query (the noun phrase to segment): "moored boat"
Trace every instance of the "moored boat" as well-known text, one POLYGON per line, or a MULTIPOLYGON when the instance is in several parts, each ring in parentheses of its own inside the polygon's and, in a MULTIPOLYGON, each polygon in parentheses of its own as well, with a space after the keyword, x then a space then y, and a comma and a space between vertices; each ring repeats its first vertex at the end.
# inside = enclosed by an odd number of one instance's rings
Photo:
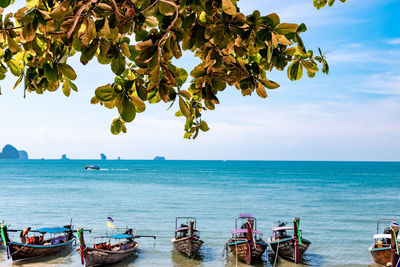
POLYGON ((200 231, 196 227, 196 218, 192 217, 177 217, 175 221, 175 237, 171 241, 173 244, 174 248, 185 255, 189 257, 194 257, 199 250, 203 243, 203 242, 200 238, 200 231), (186 222, 181 223, 183 219, 186 222))
POLYGON ((235 219, 235 229, 232 233, 232 237, 227 241, 226 245, 227 251, 229 247, 229 249, 237 258, 239 260, 247 263, 248 264, 253 264, 253 263, 261 260, 262 256, 268 245, 262 238, 263 233, 257 230, 256 218, 251 214, 240 214, 238 218, 235 219), (239 222, 240 228, 237 227, 239 222))
POLYGON ((57 255, 59 253, 71 250, 72 248, 72 243, 76 240, 70 225, 62 227, 56 227, 42 228, 30 231, 30 228, 23 230, 8 230, 6 225, 1 225, 1 235, 4 241, 5 247, 6 245, 7 258, 11 258, 14 261, 27 260, 51 256, 57 255), (8 232, 21 232, 21 242, 17 242, 9 239, 8 232), (29 232, 35 233, 35 236, 30 237, 28 236, 29 232), (46 235, 50 235, 50 237, 46 239, 46 235))
MULTIPOLYGON (((396 255, 392 255, 392 235, 394 234, 392 229, 397 229, 399 225, 391 219, 377 219, 377 232, 373 235, 374 241, 369 248, 373 261, 378 265, 387 266, 392 264, 392 256, 396 257, 396 255), (391 225, 385 227, 382 234, 380 234, 380 224, 385 221, 387 222, 389 221, 393 221, 391 225)), ((398 248, 400 244, 399 240, 397 239, 398 235, 398 228, 396 232, 396 237, 394 241, 397 241, 397 244, 396 248, 398 248)), ((395 267, 400 266, 397 260, 395 258, 395 267)), ((393 242, 394 246, 396 242, 393 242)))
POLYGON ((297 263, 302 263, 303 261, 302 257, 305 252, 311 243, 310 241, 302 237, 302 232, 299 227, 300 222, 300 218, 293 218, 293 227, 287 226, 289 224, 286 222, 282 223, 278 221, 278 225, 272 229, 272 235, 269 239, 269 244, 275 253, 275 262, 278 255, 283 258, 290 261, 297 263), (288 233, 288 231, 293 231, 293 233, 288 233))
POLYGON ((132 229, 127 229, 124 234, 115 234, 111 235, 99 236, 94 238, 94 243, 93 247, 87 247, 84 240, 83 230, 81 227, 78 231, 78 236, 80 243, 80 247, 76 250, 81 256, 82 265, 85 265, 86 267, 99 266, 107 265, 119 262, 127 259, 135 254, 138 248, 139 244, 134 241, 135 238, 147 237, 151 237, 156 239, 156 236, 146 236, 132 235, 132 229))

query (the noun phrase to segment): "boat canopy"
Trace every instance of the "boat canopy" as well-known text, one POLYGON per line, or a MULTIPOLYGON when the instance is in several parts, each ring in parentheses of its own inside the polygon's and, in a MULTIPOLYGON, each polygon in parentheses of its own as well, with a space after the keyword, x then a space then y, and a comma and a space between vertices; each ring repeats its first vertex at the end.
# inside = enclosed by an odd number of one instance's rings
POLYGON ((239 214, 239 218, 253 218, 253 214, 239 214))
POLYGON ((295 230, 293 229, 295 228, 286 226, 283 226, 279 227, 275 227, 274 226, 273 231, 278 231, 291 230, 295 230))
POLYGON ((133 237, 132 235, 122 234, 118 234, 114 235, 106 236, 107 238, 122 239, 129 238, 133 238, 133 237))
POLYGON ((59 233, 71 231, 72 230, 67 228, 61 227, 44 227, 46 228, 41 228, 36 230, 37 232, 46 233, 54 234, 59 233))
MULTIPOLYGON (((232 234, 243 233, 247 233, 247 229, 240 229, 232 231, 232 234)), ((264 235, 263 234, 263 233, 259 231, 255 230, 252 231, 256 234, 264 235)))
POLYGON ((374 234, 373 238, 376 239, 388 238, 389 239, 391 238, 391 234, 374 234))

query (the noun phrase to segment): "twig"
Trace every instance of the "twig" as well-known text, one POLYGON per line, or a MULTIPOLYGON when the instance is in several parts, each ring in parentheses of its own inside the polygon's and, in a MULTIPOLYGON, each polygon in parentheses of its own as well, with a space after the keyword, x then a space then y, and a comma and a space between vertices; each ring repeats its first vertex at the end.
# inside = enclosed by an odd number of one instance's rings
POLYGON ((158 0, 158 1, 166 3, 171 5, 175 7, 176 11, 176 15, 174 19, 168 27, 166 31, 162 37, 158 42, 158 46, 166 39, 169 33, 176 22, 179 16, 179 9, 180 5, 175 3, 168 0, 158 0))
POLYGON ((122 13, 120 12, 117 4, 115 1, 116 0, 111 0, 114 6, 115 10, 115 12, 116 12, 118 16, 123 17, 122 13))
POLYGON ((79 8, 74 17, 74 19, 73 23, 67 33, 67 38, 70 38, 76 26, 83 11, 90 5, 99 0, 88 0, 79 8))
POLYGON ((153 7, 153 6, 159 2, 159 0, 156 0, 156 1, 144 9, 142 10, 138 13, 136 15, 140 14, 148 10, 153 7))

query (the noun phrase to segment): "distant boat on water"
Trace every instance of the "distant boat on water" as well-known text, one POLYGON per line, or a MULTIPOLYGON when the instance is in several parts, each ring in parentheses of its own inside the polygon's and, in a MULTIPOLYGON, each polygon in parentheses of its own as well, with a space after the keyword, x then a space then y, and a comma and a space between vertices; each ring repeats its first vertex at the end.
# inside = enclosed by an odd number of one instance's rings
POLYGON ((158 161, 162 161, 166 160, 166 158, 162 156, 157 156, 152 159, 158 161))
POLYGON ((84 168, 87 170, 100 170, 100 167, 97 165, 90 165, 88 166, 84 165, 84 168))

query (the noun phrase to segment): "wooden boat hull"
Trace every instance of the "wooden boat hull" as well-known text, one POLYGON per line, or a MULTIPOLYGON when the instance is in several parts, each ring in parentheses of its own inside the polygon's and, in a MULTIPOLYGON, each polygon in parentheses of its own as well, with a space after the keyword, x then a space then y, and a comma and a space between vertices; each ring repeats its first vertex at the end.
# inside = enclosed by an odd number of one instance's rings
POLYGON ((45 246, 41 245, 34 245, 18 243, 13 242, 9 245, 9 249, 11 257, 13 261, 26 260, 33 259, 50 256, 53 256, 59 253, 72 249, 72 244, 75 240, 75 238, 65 243, 58 244, 45 246))
POLYGON ((246 241, 237 241, 231 240, 227 242, 230 250, 239 260, 247 263, 248 264, 252 264, 253 262, 260 261, 263 254, 268 246, 267 244, 259 241, 256 242, 256 246, 255 248, 249 247, 249 243, 246 241))
POLYGON ((376 264, 384 266, 386 266, 388 265, 386 264, 391 262, 391 248, 389 247, 375 248, 375 244, 373 244, 369 249, 370 252, 373 260, 376 264))
MULTIPOLYGON (((139 245, 135 244, 136 245, 132 248, 128 250, 122 251, 111 251, 92 248, 87 247, 87 249, 85 257, 85 266, 88 267, 100 266, 107 265, 119 262, 135 254, 137 249, 139 245)), ((81 252, 80 248, 79 247, 76 251, 80 254, 81 252)))
MULTIPOLYGON (((295 262, 295 240, 292 238, 288 238, 278 241, 270 241, 269 244, 274 252, 276 253, 278 250, 278 255, 283 258, 290 261, 295 262), (279 245, 279 251, 278 248, 278 243, 279 245)), ((305 239, 301 239, 302 243, 300 245, 299 243, 299 248, 300 260, 302 260, 302 257, 305 252, 308 248, 311 243, 311 242, 305 239)))
POLYGON ((203 243, 203 241, 199 239, 196 239, 188 237, 183 237, 185 238, 173 239, 172 238, 172 242, 175 249, 189 257, 193 257, 198 251, 201 247, 203 243))

